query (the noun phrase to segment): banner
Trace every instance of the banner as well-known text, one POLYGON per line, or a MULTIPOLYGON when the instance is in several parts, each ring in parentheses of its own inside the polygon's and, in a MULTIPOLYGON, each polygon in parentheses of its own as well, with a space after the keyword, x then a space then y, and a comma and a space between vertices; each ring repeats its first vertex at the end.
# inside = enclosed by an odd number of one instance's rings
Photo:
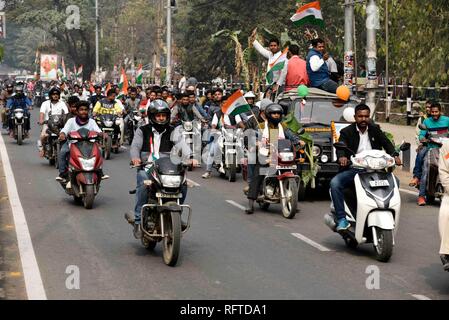
POLYGON ((58 80, 58 65, 57 63, 58 59, 58 55, 41 54, 40 73, 41 80, 45 81, 58 80))

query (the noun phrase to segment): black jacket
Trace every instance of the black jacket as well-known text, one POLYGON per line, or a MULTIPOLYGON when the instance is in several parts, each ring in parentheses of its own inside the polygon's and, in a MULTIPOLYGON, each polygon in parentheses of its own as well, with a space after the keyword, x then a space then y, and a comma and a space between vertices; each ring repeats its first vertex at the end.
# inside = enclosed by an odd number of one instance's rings
MULTIPOLYGON (((373 150, 385 150, 389 155, 394 156, 398 155, 392 143, 382 131, 378 125, 369 124, 368 129, 368 134, 371 144, 373 150)), ((345 143, 352 151, 357 152, 359 146, 360 140, 360 136, 354 123, 341 131, 340 137, 339 141, 345 143)), ((344 150, 337 150, 337 158, 346 157, 349 159, 351 155, 348 151, 344 150)))

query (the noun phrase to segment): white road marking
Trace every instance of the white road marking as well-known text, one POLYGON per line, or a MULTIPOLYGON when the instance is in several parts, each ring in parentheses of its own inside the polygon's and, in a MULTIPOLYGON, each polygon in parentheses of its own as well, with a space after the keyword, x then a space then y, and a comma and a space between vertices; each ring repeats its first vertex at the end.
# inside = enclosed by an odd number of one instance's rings
POLYGON ((413 294, 410 295, 412 296, 418 300, 433 300, 423 295, 413 294))
POLYGON ((420 195, 418 194, 420 193, 404 189, 399 189, 400 191, 401 192, 416 196, 420 195))
POLYGON ((301 240, 310 245, 323 252, 330 252, 333 251, 329 249, 304 236, 304 235, 297 233, 292 233, 293 236, 301 240))
POLYGON ((244 211, 247 209, 243 206, 239 204, 234 201, 230 200, 226 200, 226 202, 244 211))
POLYGON ((23 271, 27 294, 29 300, 47 300, 47 298, 43 284, 39 268, 37 262, 26 219, 18 193, 16 184, 3 137, 0 134, 0 153, 2 160, 7 186, 8 194, 14 220, 23 271))
POLYGON ((192 180, 188 179, 187 178, 187 182, 196 187, 201 187, 201 185, 192 180))

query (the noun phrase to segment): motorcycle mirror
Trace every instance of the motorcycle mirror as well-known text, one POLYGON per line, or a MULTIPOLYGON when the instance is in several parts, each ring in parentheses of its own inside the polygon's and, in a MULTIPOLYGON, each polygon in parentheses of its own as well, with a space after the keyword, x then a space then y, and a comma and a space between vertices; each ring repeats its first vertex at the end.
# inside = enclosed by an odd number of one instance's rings
POLYGON ((298 135, 302 135, 306 132, 304 128, 302 128, 299 132, 298 130, 298 135))
POLYGON ((346 149, 348 148, 345 143, 341 142, 336 142, 338 143, 334 143, 334 147, 337 149, 346 149))
POLYGON ((403 152, 410 150, 411 146, 411 144, 409 143, 404 142, 400 147, 400 150, 403 152))

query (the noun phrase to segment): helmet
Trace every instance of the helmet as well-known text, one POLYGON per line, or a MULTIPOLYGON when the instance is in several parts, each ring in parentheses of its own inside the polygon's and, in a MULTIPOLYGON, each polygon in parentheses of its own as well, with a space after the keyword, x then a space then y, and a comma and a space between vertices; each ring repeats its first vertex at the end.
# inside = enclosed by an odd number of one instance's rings
POLYGON ((255 94, 251 91, 247 92, 244 96, 245 99, 249 98, 250 99, 254 99, 256 98, 255 94))
POLYGON ((260 103, 260 110, 263 112, 265 112, 266 108, 273 103, 270 99, 264 98, 266 99, 263 99, 260 103))
POLYGON ((19 82, 15 84, 15 89, 16 93, 18 91, 23 92, 24 90, 24 86, 22 82, 19 82))
POLYGON ((61 93, 60 89, 56 88, 58 87, 53 87, 55 88, 50 89, 49 94, 50 98, 53 94, 57 93, 55 94, 58 94, 60 97, 61 93))
POLYGON ((265 114, 269 122, 273 123, 274 125, 278 125, 282 120, 284 111, 281 105, 275 103, 271 103, 273 104, 268 105, 265 110, 265 114), (271 116, 275 113, 279 113, 281 114, 281 118, 277 119, 275 119, 271 116))
POLYGON ((151 123, 156 129, 156 130, 166 128, 170 122, 170 119, 171 111, 168 105, 165 101, 159 99, 154 101, 153 101, 148 108, 147 113, 148 111, 148 116, 151 123), (156 115, 161 113, 165 113, 167 116, 166 120, 163 122, 158 122, 156 119, 156 115))

